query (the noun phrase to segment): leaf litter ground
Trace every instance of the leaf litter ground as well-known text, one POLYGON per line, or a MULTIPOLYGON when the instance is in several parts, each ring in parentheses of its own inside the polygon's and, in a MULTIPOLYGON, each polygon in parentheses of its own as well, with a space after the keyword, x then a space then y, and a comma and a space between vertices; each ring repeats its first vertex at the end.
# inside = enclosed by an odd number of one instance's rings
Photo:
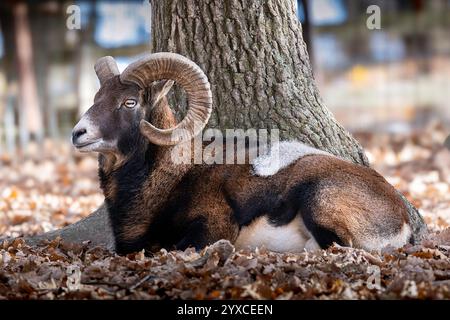
MULTIPOLYGON (((420 209, 430 229, 430 235, 418 246, 407 245, 401 249, 387 248, 380 252, 366 252, 362 250, 334 246, 326 250, 297 254, 269 252, 263 248, 254 251, 246 250, 237 251, 228 241, 220 241, 199 252, 189 249, 183 252, 162 250, 150 256, 140 252, 124 256, 118 256, 102 248, 91 248, 87 243, 79 244, 64 243, 58 239, 30 247, 21 239, 5 241, 0 246, 0 299, 281 299, 450 299, 450 151, 443 146, 447 133, 441 125, 433 124, 421 130, 402 135, 363 133, 357 134, 358 139, 362 142, 373 165, 392 184, 402 192, 420 209)), ((0 237, 14 237, 37 234, 63 227, 86 216, 102 203, 103 197, 99 191, 96 173, 97 163, 94 158, 73 153, 69 146, 47 143, 43 156, 28 156, 23 162, 5 155, 0 158, 0 237)))

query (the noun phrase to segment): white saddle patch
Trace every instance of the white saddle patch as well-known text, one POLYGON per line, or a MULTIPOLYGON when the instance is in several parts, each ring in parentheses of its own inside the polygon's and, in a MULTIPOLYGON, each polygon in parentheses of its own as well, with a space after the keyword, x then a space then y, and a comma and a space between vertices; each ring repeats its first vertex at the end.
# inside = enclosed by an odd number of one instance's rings
POLYGON ((235 243, 235 247, 239 249, 248 248, 253 249, 264 246, 266 249, 277 252, 289 252, 296 253, 301 252, 304 250, 316 250, 320 248, 316 241, 307 230, 301 217, 297 216, 288 224, 281 226, 275 226, 270 223, 265 215, 256 219, 249 225, 242 228, 235 243))
POLYGON ((255 175, 262 176, 270 176, 275 174, 280 170, 288 166, 299 159, 307 155, 325 155, 334 156, 329 153, 312 147, 297 141, 283 141, 272 145, 272 146, 267 154, 257 157, 253 162, 253 171, 255 175))

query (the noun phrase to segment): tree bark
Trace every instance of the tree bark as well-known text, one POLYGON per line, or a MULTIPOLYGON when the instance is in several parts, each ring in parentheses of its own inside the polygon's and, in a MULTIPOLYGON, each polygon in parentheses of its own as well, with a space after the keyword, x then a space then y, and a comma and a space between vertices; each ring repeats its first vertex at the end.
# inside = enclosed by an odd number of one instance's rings
MULTIPOLYGON (((192 0, 172 0, 158 1, 152 0, 152 52, 167 51, 176 52, 186 56, 199 64, 208 76, 212 86, 214 111, 208 126, 222 128, 258 128, 279 129, 281 138, 299 140, 359 164, 368 166, 368 161, 360 144, 339 124, 324 105, 315 84, 305 44, 303 40, 301 26, 296 16, 294 0, 286 0, 229 0, 225 1, 213 0, 196 1, 192 0)), ((98 217, 104 215, 99 221, 100 228, 96 227, 90 217, 67 229, 57 233, 64 238, 67 232, 69 239, 73 239, 84 240, 95 234, 97 243, 109 241, 112 237, 104 226, 107 219, 106 209, 102 208, 94 213, 98 217), (101 230, 105 239, 98 239, 100 236, 96 230, 101 230)), ((402 196, 409 209, 416 233, 421 235, 425 227, 423 220, 417 210, 402 196)))

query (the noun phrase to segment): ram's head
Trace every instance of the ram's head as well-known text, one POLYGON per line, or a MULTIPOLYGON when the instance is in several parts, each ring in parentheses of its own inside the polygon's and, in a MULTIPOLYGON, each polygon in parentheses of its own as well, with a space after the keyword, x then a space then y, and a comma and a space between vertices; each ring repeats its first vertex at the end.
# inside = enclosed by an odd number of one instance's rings
POLYGON ((141 133, 154 145, 173 145, 190 140, 202 130, 210 118, 212 102, 210 87, 207 77, 197 65, 188 59, 180 55, 172 53, 155 53, 147 56, 131 64, 120 74, 113 57, 103 57, 95 64, 95 71, 100 81, 101 87, 95 96, 94 103, 82 117, 72 132, 72 142, 77 149, 84 152, 93 151, 103 153, 128 153, 141 133), (152 123, 150 110, 162 100, 175 82, 180 85, 186 92, 188 104, 188 110, 185 118, 174 127, 166 129, 156 128, 152 123))

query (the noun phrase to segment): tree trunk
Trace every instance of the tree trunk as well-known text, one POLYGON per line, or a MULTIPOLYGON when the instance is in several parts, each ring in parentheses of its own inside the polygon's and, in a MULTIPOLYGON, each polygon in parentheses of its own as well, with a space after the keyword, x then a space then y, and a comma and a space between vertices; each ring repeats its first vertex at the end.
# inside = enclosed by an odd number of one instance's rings
POLYGON ((40 235, 26 238, 27 243, 31 245, 40 243, 42 241, 52 239, 59 237, 68 242, 75 242, 79 243, 89 241, 91 246, 101 246, 114 251, 114 241, 113 232, 109 220, 108 212, 106 206, 102 204, 102 206, 85 218, 78 222, 61 229, 53 231, 40 235))
MULTIPOLYGON (((302 31, 295 12, 295 4, 293 0, 269 0, 265 1, 233 0, 224 1, 214 0, 195 1, 191 0, 167 0, 163 1, 152 1, 152 52, 167 51, 176 52, 186 56, 198 63, 208 76, 212 86, 214 111, 208 126, 223 128, 278 128, 282 138, 294 138, 362 165, 369 165, 361 145, 344 129, 337 122, 322 102, 313 78, 307 52, 302 37, 302 31)), ((408 206, 416 233, 422 233, 425 225, 417 210, 403 197, 408 206)), ((113 238, 103 227, 106 218, 98 220, 103 224, 97 229, 89 219, 72 228, 71 232, 88 224, 92 230, 105 230, 104 235, 108 240, 113 238)), ((79 241, 88 238, 83 229, 79 229, 79 241)), ((96 211, 96 215, 106 214, 106 210, 96 211)), ((58 232, 63 238, 65 232, 58 232)))
POLYGON ((28 6, 24 3, 19 3, 13 7, 13 12, 15 24, 16 38, 16 48, 20 93, 20 116, 19 114, 21 143, 23 148, 28 144, 30 133, 34 134, 36 140, 41 141, 43 136, 42 118, 40 109, 33 63, 33 54, 31 34, 28 17, 28 6))
POLYGON ((0 116, 0 122, 3 122, 4 128, 6 151, 10 154, 14 154, 16 151, 16 129, 15 124, 16 114, 18 83, 16 65, 17 64, 16 60, 17 56, 16 52, 15 35, 15 23, 11 8, 0 4, 0 25, 2 33, 4 49, 3 64, 3 70, 6 80, 6 90, 5 92, 3 112, 0 116))

